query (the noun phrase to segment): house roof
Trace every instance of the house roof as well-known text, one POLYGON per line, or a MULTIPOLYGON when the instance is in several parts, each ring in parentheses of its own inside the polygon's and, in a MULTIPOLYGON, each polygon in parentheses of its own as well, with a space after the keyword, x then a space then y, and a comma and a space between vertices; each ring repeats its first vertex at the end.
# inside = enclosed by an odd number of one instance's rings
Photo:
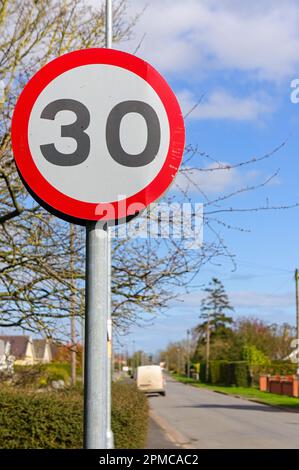
POLYGON ((32 342, 29 336, 0 336, 0 340, 4 340, 4 343, 10 342, 11 346, 10 354, 16 357, 17 358, 21 358, 25 356, 28 343, 28 342, 32 342))
POLYGON ((47 340, 45 339, 33 339, 33 343, 35 355, 37 359, 43 359, 44 357, 47 340))

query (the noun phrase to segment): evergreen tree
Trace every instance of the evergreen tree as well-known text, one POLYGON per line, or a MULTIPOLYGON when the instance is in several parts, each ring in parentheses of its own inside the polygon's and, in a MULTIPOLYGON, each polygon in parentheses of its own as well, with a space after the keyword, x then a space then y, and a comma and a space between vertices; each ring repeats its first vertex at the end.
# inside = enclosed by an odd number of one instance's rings
POLYGON ((210 342, 214 337, 226 337, 231 331, 230 326, 233 322, 233 318, 227 315, 227 311, 232 311, 234 310, 230 303, 222 283, 218 278, 213 278, 209 284, 204 290, 206 294, 201 303, 201 313, 200 317, 203 321, 197 326, 195 330, 199 335, 199 342, 204 340, 206 344, 206 381, 208 381, 209 373, 210 342))

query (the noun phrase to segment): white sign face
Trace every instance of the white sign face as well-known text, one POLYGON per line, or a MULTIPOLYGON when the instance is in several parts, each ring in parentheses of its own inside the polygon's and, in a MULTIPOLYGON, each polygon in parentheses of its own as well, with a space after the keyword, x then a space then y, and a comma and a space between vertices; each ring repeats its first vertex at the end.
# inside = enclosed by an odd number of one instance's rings
POLYGON ((45 66, 28 82, 17 103, 12 122, 12 141, 15 160, 23 180, 34 197, 49 210, 61 216, 65 216, 73 221, 98 220, 120 220, 131 216, 161 196, 171 183, 180 165, 184 148, 184 123, 177 100, 166 82, 150 65, 134 56, 118 51, 103 49, 89 49, 70 53, 56 59, 45 66))
MULTIPOLYGON (((73 198, 92 203, 116 201, 120 195, 127 198, 137 193, 149 184, 157 175, 163 166, 168 152, 170 136, 168 120, 165 109, 158 95, 146 81, 130 71, 114 66, 98 64, 93 64, 75 68, 64 73, 52 81, 39 96, 34 105, 29 120, 28 133, 30 150, 36 165, 40 172, 56 189, 73 198), (158 117, 161 130, 160 143, 156 157, 145 166, 124 166, 112 158, 107 146, 106 131, 107 121, 111 112, 119 103, 133 101, 145 102, 152 107, 158 117), (77 147, 77 138, 69 137, 61 137, 62 126, 72 125, 80 115, 80 102, 89 113, 89 124, 85 131, 90 141, 89 155, 81 164, 61 166, 56 165, 47 160, 42 151, 44 144, 54 144, 55 148, 62 154, 60 158, 68 162, 68 155, 74 153, 77 147), (74 100, 79 103, 76 112, 62 108, 53 119, 41 119, 42 113, 49 105, 58 100, 74 100)), ((145 150, 148 138, 147 124, 144 117, 138 113, 130 112, 121 119, 119 130, 121 146, 125 152, 137 158, 145 150)), ((116 137, 111 134, 111 140, 116 137)))

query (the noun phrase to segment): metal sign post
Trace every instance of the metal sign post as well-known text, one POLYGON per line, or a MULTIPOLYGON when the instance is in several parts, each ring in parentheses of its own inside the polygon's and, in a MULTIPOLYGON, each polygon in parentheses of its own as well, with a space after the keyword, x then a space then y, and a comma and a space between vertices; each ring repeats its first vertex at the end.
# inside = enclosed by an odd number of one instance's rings
MULTIPOLYGON (((111 358, 112 336, 111 301, 111 245, 109 225, 91 221, 86 228, 86 245, 87 249, 86 264, 86 296, 85 365, 85 394, 84 417, 84 448, 89 449, 113 449, 113 435, 111 427, 111 358)), ((112 0, 106 0, 105 31, 105 48, 112 48, 112 0)))
MULTIPOLYGON (((114 439, 111 424, 111 395, 112 373, 113 364, 112 363, 112 346, 113 348, 112 339, 112 331, 111 304, 111 235, 109 227, 109 224, 107 224, 107 293, 107 298, 108 302, 107 309, 107 341, 108 339, 107 352, 107 396, 107 449, 114 449, 114 439)), ((106 0, 105 34, 105 46, 110 49, 112 47, 113 33, 113 23, 112 0, 106 0)))
POLYGON ((113 437, 111 429, 111 355, 112 330, 110 301, 111 255, 109 225, 126 222, 159 198, 171 185, 181 163, 185 141, 184 121, 177 99, 164 79, 151 65, 134 55, 111 49, 112 39, 112 0, 106 0, 106 48, 93 48, 71 52, 55 59, 39 70, 26 85, 17 102, 12 121, 12 144, 15 161, 23 181, 33 197, 48 211, 68 221, 86 226, 86 299, 85 362, 84 447, 90 449, 113 448, 113 437))
POLYGON ((107 338, 108 288, 107 278, 108 264, 108 232, 99 226, 94 222, 88 222, 86 229, 86 304, 85 327, 85 378, 84 383, 85 387, 84 394, 84 448, 89 449, 103 449, 107 448, 107 385, 107 367, 108 361, 107 338))
POLYGON ((108 300, 107 313, 107 337, 108 341, 107 374, 107 449, 114 449, 114 438, 111 426, 111 409, 112 405, 111 400, 112 370, 113 365, 112 362, 113 355, 112 352, 113 342, 112 344, 113 334, 111 312, 111 235, 110 230, 108 225, 107 228, 107 240, 108 250, 107 252, 108 256, 107 265, 108 269, 107 278, 107 296, 108 300))

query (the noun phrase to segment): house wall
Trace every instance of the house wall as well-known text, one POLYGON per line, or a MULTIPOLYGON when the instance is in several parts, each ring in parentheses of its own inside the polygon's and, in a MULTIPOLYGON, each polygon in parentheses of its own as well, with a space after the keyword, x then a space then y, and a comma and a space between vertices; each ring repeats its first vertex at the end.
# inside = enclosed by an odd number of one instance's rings
MULTIPOLYGON (((46 343, 44 350, 43 357, 36 357, 35 355, 35 363, 48 363, 52 362, 52 356, 51 349, 49 343, 46 343)), ((34 349, 34 345, 33 343, 33 347, 34 349)))
POLYGON ((44 356, 43 361, 45 363, 50 363, 52 361, 52 357, 51 350, 49 344, 46 344, 44 356))
POLYGON ((25 356, 23 359, 16 359, 15 364, 18 365, 33 365, 35 362, 35 358, 34 353, 33 346, 31 342, 28 342, 27 345, 25 356))

